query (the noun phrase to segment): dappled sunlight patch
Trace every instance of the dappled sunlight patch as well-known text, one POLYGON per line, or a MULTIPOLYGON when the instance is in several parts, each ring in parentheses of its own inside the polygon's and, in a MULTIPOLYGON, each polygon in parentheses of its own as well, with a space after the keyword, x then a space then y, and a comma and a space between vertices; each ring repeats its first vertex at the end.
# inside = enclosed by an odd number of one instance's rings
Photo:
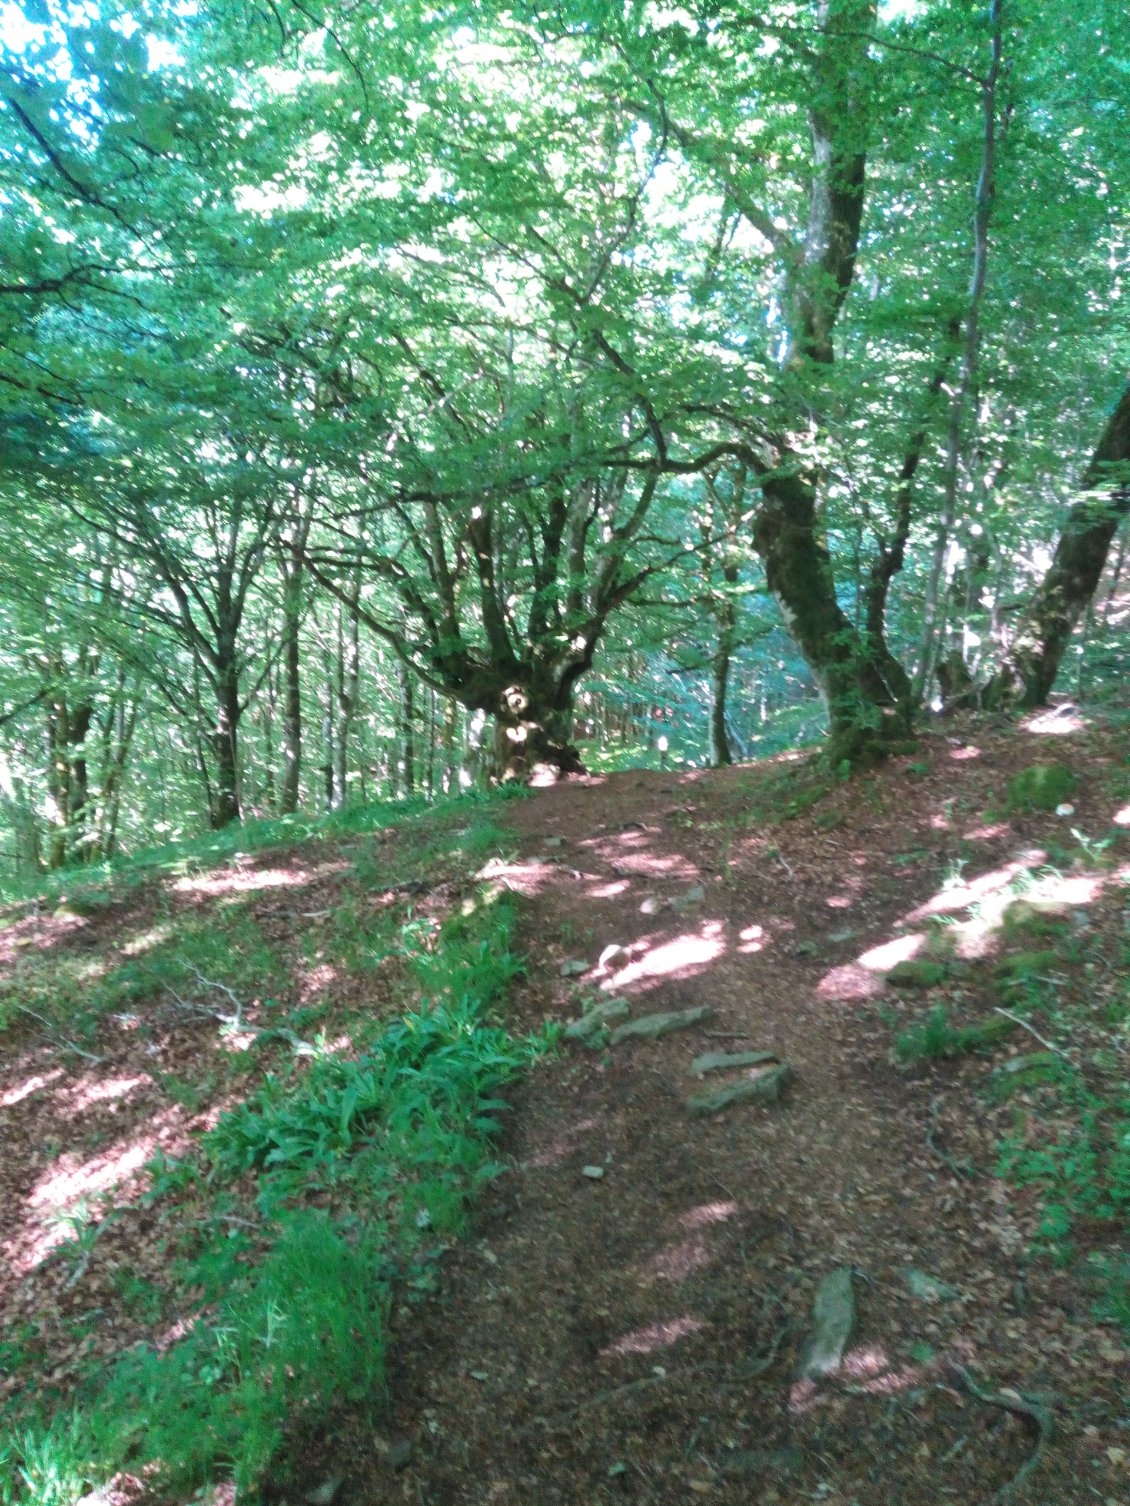
POLYGON ((967 841, 988 841, 995 840, 1008 834, 1011 829, 1009 822, 996 823, 978 826, 963 833, 962 838, 967 841))
POLYGON ((321 962, 299 972, 299 1001, 304 1006, 323 997, 332 985, 338 981, 338 971, 331 963, 321 962))
POLYGON ((44 1089, 64 1075, 63 1069, 55 1069, 46 1073, 33 1075, 5 1091, 0 1097, 0 1107, 5 1108, 12 1107, 44 1089))
POLYGON ((161 1135, 152 1133, 116 1142, 105 1151, 84 1160, 80 1153, 65 1152, 39 1180, 28 1196, 28 1206, 40 1213, 55 1212, 82 1198, 104 1193, 130 1180, 143 1168, 156 1152, 161 1135))
POLYGON ((589 899, 610 899, 618 896, 628 891, 631 886, 629 880, 623 879, 594 886, 587 891, 589 899))
POLYGON ((103 1078, 83 1077, 73 1084, 56 1091, 55 1099, 73 1113, 82 1111, 98 1103, 115 1103, 128 1098, 140 1087, 153 1085, 153 1079, 145 1074, 131 1077, 103 1078))
POLYGON ((169 941, 173 934, 173 927, 166 923, 154 925, 137 934, 121 947, 122 956, 132 957, 144 954, 169 941))
POLYGON ((641 1264, 639 1275, 642 1284, 650 1284, 659 1280, 678 1282, 686 1279, 697 1270, 701 1269, 711 1262, 712 1256, 705 1243, 700 1239, 692 1238, 665 1248, 641 1264))
POLYGON ((1022 731, 1032 734, 1060 736, 1076 733, 1084 730, 1087 722, 1074 707, 1061 707, 1042 711, 1021 721, 1019 725, 1022 731))
POLYGON ((618 1357, 634 1354, 647 1354, 670 1347, 683 1338, 700 1331, 707 1325, 687 1314, 678 1318, 661 1321, 642 1327, 622 1336, 600 1351, 600 1358, 618 1357))
POLYGON ((1119 809, 1112 817, 1113 824, 1122 827, 1130 827, 1130 803, 1119 809))
POLYGON ((698 933, 687 932, 667 942, 649 949, 638 960, 634 960, 618 974, 616 987, 624 987, 636 982, 661 978, 674 979, 685 977, 716 960, 725 950, 722 923, 717 921, 704 922, 698 933))
POLYGON ((265 889, 296 887, 309 883, 311 876, 307 870, 273 869, 248 869, 240 868, 178 879, 171 887, 174 892, 196 896, 216 897, 254 892, 265 889))
POLYGON ((981 756, 981 749, 974 745, 967 745, 963 747, 950 749, 948 756, 951 760, 961 762, 975 760, 981 756))
POLYGON ((768 943, 770 938, 764 928, 759 923, 744 927, 739 933, 740 944, 736 950, 743 955, 751 955, 762 951, 768 943))
POLYGON ((957 912, 1007 890, 1021 875, 1026 873, 1035 865, 1046 861, 1048 855, 1041 849, 1027 851, 1014 860, 973 879, 959 881, 944 887, 930 899, 909 913, 906 919, 911 922, 919 921, 933 915, 957 912))
POLYGON ((949 831, 951 826, 950 819, 948 813, 944 812, 936 812, 930 819, 930 825, 932 829, 942 831, 949 831))
POLYGON ((837 894, 826 897, 824 903, 829 908, 838 910, 850 908, 855 901, 851 895, 837 894))
POLYGON ((816 992, 820 999, 830 1002, 849 1002, 873 999, 881 993, 883 988, 882 978, 873 971, 857 963, 846 963, 830 969, 819 981, 816 992))
POLYGON ((734 1200, 710 1202, 696 1207, 679 1216, 679 1223, 689 1229, 698 1229, 727 1221, 738 1212, 738 1205, 734 1200))
POLYGON ((876 972, 885 973, 901 962, 912 959, 920 953, 926 941, 926 935, 922 932, 912 932, 876 946, 861 954, 857 959, 859 965, 876 972))

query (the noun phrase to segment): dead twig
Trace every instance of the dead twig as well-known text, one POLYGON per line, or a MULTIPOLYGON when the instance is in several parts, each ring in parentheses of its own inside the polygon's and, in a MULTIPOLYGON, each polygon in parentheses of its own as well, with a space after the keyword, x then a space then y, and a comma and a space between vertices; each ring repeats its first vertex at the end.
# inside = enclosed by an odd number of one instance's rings
POLYGON ((995 1012, 1022 1028, 1032 1036, 1043 1046, 1048 1050, 1066 1058, 1066 1052, 1048 1040, 1036 1031, 1027 1021, 1010 1011, 1000 1007, 996 1007, 995 1012))
POLYGON ((987 1391, 978 1386, 964 1366, 951 1359, 945 1366, 959 1389, 983 1404, 1004 1410, 1024 1420, 1036 1437, 1035 1446, 1027 1459, 1005 1484, 998 1489, 990 1499, 990 1506, 1001 1506, 1036 1469, 1054 1433, 1054 1421, 1051 1405, 1041 1398, 1014 1391, 987 1391))
POLYGON ((929 1120, 925 1141, 927 1147, 935 1157, 939 1160, 958 1178, 967 1178, 973 1176, 973 1171, 967 1162, 960 1162, 939 1147, 935 1140, 943 1098, 939 1093, 931 1103, 929 1120))
POLYGON ((95 1064, 103 1063, 105 1058, 85 1050, 69 1039, 56 1034, 54 1026, 47 1018, 27 1006, 15 1005, 16 1012, 25 1014, 41 1023, 48 1032, 47 1040, 55 1049, 71 1052, 95 1064))

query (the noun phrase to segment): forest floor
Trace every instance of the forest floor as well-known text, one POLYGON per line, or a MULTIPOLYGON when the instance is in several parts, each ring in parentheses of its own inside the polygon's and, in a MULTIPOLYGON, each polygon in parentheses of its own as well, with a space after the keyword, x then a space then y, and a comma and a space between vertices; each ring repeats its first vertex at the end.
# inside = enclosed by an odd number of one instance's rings
MULTIPOLYGON (((483 1191, 470 1236, 445 1247, 438 1291, 398 1294, 390 1319, 387 1407, 341 1411, 299 1450, 297 1480, 278 1494, 317 1506, 656 1503, 864 1506, 1130 1502, 1130 1274, 1123 1265, 1130 1198, 1130 782, 1123 734, 1061 710, 1025 723, 951 725, 922 739, 920 751, 849 783, 822 783, 802 759, 710 772, 634 772, 570 780, 505 807, 506 842, 479 876, 517 895, 528 977, 510 989, 506 1019, 518 1031, 624 999, 631 1016, 708 1007, 709 1015, 657 1039, 568 1041, 510 1092, 502 1171, 483 1191), (1080 780, 1065 813, 1005 810, 1009 778, 1035 762, 1069 764, 1080 780), (790 1070, 780 1097, 696 1115, 687 1098, 724 1084, 751 1082, 778 1062, 790 1070), (821 1364, 810 1363, 814 1297, 837 1274, 855 1309, 821 1364), (693 1075, 700 1054, 758 1051, 774 1061, 693 1075), (1009 1033, 973 1048, 961 1029, 990 1020, 1009 1033)), ((28 1038, 0 1069, 8 1262, 0 1323, 57 1380, 107 1342, 119 1346, 153 1327, 120 1271, 158 1282, 171 1228, 125 1194, 157 1147, 176 1153, 233 1099, 216 1062, 215 1017, 166 997, 159 1039, 127 1011, 77 1058, 60 1039, 28 1038), (54 1261, 44 1206, 112 1189, 119 1206, 104 1235, 54 1261)), ((182 904, 246 895, 287 979, 272 990, 286 1003, 337 991, 329 1033, 381 996, 380 977, 350 971, 317 934, 355 869, 331 846, 233 863, 181 888, 182 904)), ((153 926, 152 893, 96 921, 24 914, 0 939, 90 957, 153 926)), ((407 881, 419 906, 442 886, 435 874, 407 881)), ((252 1026, 275 1001, 256 998, 238 1023, 252 1026)), ((403 829, 397 860, 407 875, 413 854, 403 829)))

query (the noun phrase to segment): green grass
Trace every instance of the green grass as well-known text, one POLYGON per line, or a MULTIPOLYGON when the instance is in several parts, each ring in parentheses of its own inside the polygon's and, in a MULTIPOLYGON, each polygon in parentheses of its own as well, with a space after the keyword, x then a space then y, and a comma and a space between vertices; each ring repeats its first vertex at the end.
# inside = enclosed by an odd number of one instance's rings
MULTIPOLYGON (((302 1452, 302 1442, 341 1406, 375 1410, 383 1398, 385 1322, 389 1306, 432 1288, 438 1254, 465 1226, 469 1201, 500 1168, 495 1147, 506 1109, 499 1091, 549 1049, 552 1032, 522 1039, 507 1032, 500 1010, 523 965, 513 948, 515 900, 482 888, 438 928, 402 911, 395 931, 383 920, 383 940, 403 956, 403 1013, 358 1029, 348 1057, 322 1050, 263 1077, 244 1102, 226 1111, 186 1160, 156 1162, 150 1200, 160 1224, 179 1207, 194 1210, 179 1247, 169 1250, 169 1290, 121 1275, 130 1308, 154 1318, 186 1315, 177 1291, 197 1294, 188 1332, 164 1350, 145 1343, 89 1368, 65 1396, 28 1374, 31 1353, 11 1356, 24 1372, 25 1386, 0 1420, 0 1504, 61 1506, 106 1483, 120 1469, 143 1475, 157 1493, 185 1495, 223 1477, 250 1493, 302 1452)), ((242 910, 225 907, 212 920, 139 958, 146 970, 104 980, 120 999, 132 987, 174 986, 189 969, 246 984, 271 958, 255 947, 242 910), (238 938, 233 949, 224 937, 230 925, 238 938)), ((466 868, 498 847, 499 829, 485 821, 451 837, 466 868)), ((74 1258, 81 1259, 102 1225, 76 1230, 74 1258)))

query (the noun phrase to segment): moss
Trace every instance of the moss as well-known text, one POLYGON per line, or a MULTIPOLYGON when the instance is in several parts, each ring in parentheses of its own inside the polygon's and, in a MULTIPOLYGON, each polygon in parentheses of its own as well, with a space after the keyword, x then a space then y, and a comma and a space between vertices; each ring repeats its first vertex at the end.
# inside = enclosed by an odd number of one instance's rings
POLYGON ((1044 974, 1059 963, 1058 953, 1052 950, 1029 950, 1016 953, 1002 960, 994 970, 996 978, 1005 985, 1015 985, 1044 974))
POLYGON ((1002 918, 1005 933, 1013 937, 1049 940, 1069 936, 1071 928, 1068 918, 1068 907, 1057 902, 1039 904, 1027 899, 1017 899, 1008 906, 1002 918))
POLYGON ((1008 786, 1006 804, 1009 813, 1026 810, 1053 811, 1061 804, 1067 801, 1077 788, 1077 779, 1071 769, 1062 764, 1035 764, 1021 771, 1013 777, 1008 786))
POLYGON ((949 975, 949 969, 941 962, 925 960, 908 960, 899 963, 886 974, 886 980, 895 986, 907 988, 923 989, 937 986, 944 982, 949 975))

